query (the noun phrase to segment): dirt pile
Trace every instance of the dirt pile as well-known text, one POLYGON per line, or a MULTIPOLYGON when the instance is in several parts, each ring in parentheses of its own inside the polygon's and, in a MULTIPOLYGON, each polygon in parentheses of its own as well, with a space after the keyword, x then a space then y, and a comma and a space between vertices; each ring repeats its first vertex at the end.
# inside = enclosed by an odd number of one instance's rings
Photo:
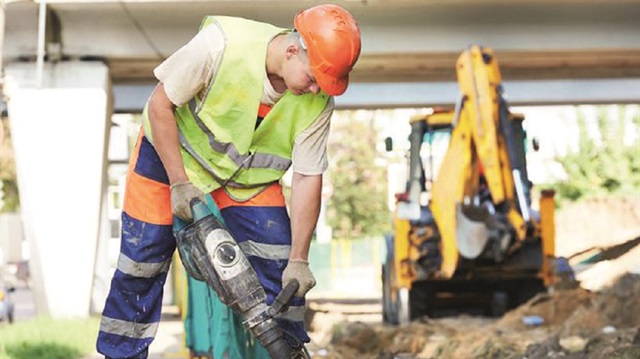
POLYGON ((362 323, 327 310, 314 318, 311 334, 313 358, 342 359, 398 359, 431 358, 461 359, 474 358, 568 358, 573 359, 640 358, 640 245, 625 249, 623 254, 616 250, 598 251, 633 242, 640 234, 640 202, 636 197, 595 199, 562 208, 556 215, 557 254, 570 259, 582 288, 557 290, 551 293, 539 295, 499 319, 463 316, 435 319, 424 318, 403 327, 388 326, 374 321, 362 323), (527 318, 542 323, 537 325, 526 325, 527 318), (588 251, 582 258, 571 256, 588 251), (599 259, 594 263, 591 254, 597 254, 599 259))
POLYGON ((569 256, 592 247, 603 246, 608 246, 624 242, 640 235, 640 198, 636 197, 617 197, 595 198, 572 204, 568 204, 557 211, 555 220, 556 226, 556 252, 558 256, 569 256))
POLYGON ((396 358, 540 358, 640 358, 640 279, 640 275, 626 274, 618 279, 612 286, 600 292, 592 292, 579 288, 559 291, 549 294, 538 295, 522 306, 509 312, 499 320, 466 316, 437 319, 424 318, 401 328, 379 324, 352 323, 344 322, 334 325, 334 333, 322 356, 315 355, 314 358, 344 359, 349 358, 391 359, 396 358), (542 325, 525 325, 523 318, 541 317, 542 325))

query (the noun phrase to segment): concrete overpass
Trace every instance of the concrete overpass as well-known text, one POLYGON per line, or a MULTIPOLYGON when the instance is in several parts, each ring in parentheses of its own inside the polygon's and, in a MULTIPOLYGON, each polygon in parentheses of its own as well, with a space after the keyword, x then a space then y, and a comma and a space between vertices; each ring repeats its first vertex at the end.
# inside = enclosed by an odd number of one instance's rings
MULTIPOLYGON (((290 27, 295 12, 321 2, 296 0, 262 1, 74 0, 1 0, 0 35, 2 66, 3 107, 8 104, 21 198, 21 213, 31 250, 35 289, 41 294, 36 303, 39 312, 60 317, 86 315, 91 309, 100 311, 108 281, 106 262, 108 223, 106 216, 107 197, 108 137, 113 112, 139 112, 155 83, 151 70, 194 35, 203 16, 211 14, 242 16, 290 27)), ((640 103, 640 0, 409 0, 365 0, 357 1, 333 1, 349 9, 359 21, 363 38, 362 54, 352 76, 352 84, 346 94, 335 100, 339 108, 421 107, 453 103, 457 95, 454 66, 457 55, 467 46, 475 43, 495 49, 511 104, 640 103)))
MULTIPOLYGON (((359 21, 363 35, 362 56, 353 73, 354 86, 336 102, 340 107, 417 106, 450 103, 456 94, 454 64, 459 52, 472 43, 493 48, 497 54, 512 103, 519 104, 639 102, 640 92, 640 0, 479 0, 353 0, 336 2, 350 10, 359 21)), ((3 0, 6 21, 3 60, 6 67, 35 62, 40 55, 48 62, 81 61, 100 61, 107 65, 114 87, 116 111, 137 110, 155 82, 151 72, 154 67, 193 36, 203 16, 210 14, 241 16, 274 23, 284 27, 292 26, 292 17, 297 11, 323 1, 280 0, 276 1, 220 0, 171 1, 167 0, 47 0, 45 21, 39 22, 39 12, 43 7, 41 1, 3 0), (40 54, 38 50, 39 35, 44 40, 40 54)))

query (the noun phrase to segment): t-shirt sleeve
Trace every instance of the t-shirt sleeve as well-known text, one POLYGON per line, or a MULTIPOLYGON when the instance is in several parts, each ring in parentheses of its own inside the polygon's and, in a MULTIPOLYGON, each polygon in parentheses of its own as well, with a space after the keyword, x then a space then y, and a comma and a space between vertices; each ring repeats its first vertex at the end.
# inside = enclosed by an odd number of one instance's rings
POLYGON ((186 44, 175 52, 157 67, 154 70, 154 74, 159 81, 163 83, 167 96, 175 106, 180 106, 194 98, 201 91, 207 88, 212 77, 215 65, 224 50, 224 39, 218 27, 214 25, 210 25, 200 31, 186 44))
POLYGON ((327 143, 330 130, 330 119, 334 109, 334 101, 332 97, 323 111, 311 125, 311 126, 299 134, 294 141, 292 160, 293 171, 305 175, 316 175, 321 174, 328 168, 327 149, 327 143))

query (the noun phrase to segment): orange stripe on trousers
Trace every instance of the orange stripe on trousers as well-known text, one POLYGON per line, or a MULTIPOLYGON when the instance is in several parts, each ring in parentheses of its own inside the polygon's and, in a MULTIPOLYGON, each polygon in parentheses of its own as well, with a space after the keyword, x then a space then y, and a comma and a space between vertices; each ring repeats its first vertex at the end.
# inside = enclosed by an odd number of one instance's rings
POLYGON ((123 209, 128 215, 143 222, 160 225, 171 225, 173 222, 170 197, 170 189, 168 185, 156 181, 142 176, 138 174, 134 171, 137 160, 143 134, 141 130, 136 146, 133 152, 133 156, 130 160, 127 176, 124 202, 123 209))
POLYGON ((241 202, 232 199, 225 190, 221 188, 216 190, 211 193, 212 198, 220 210, 232 206, 284 206, 285 202, 282 190, 282 186, 278 183, 274 183, 257 195, 247 201, 241 202))

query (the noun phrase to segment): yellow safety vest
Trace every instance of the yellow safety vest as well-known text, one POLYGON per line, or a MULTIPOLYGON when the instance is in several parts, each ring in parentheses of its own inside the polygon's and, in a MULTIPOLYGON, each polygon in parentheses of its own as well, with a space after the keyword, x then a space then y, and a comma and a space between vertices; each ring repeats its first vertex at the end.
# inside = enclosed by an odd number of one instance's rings
MULTIPOLYGON (((217 16, 204 18, 201 29, 207 26, 218 26, 225 38, 224 53, 203 100, 198 96, 175 110, 183 161, 189 180, 206 193, 222 187, 235 199, 241 201, 250 199, 272 183, 278 181, 290 167, 294 140, 298 134, 307 129, 326 107, 329 97, 324 93, 296 96, 287 91, 263 119, 260 125, 256 127, 266 65, 267 44, 274 36, 289 31, 272 25, 240 18, 217 16)), ((145 105, 143 120, 146 137, 153 143, 147 112, 145 105)))

